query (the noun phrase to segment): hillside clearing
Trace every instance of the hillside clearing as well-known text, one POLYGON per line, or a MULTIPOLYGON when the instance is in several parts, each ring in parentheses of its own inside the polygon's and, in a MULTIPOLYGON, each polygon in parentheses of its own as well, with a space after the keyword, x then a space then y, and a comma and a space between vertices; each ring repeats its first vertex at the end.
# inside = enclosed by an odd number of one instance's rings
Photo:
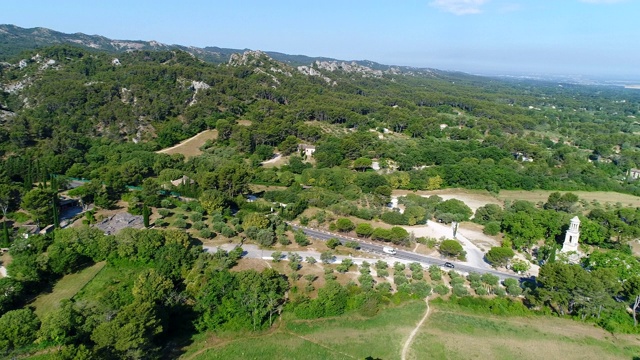
POLYGON ((218 135, 218 131, 214 129, 215 130, 206 130, 169 148, 167 148, 157 151, 157 153, 163 153, 171 155, 174 154, 181 154, 186 157, 190 157, 197 156, 202 154, 200 147, 204 145, 207 140, 212 140, 217 139, 218 135))
POLYGON ((76 294, 100 272, 106 264, 106 262, 100 262, 88 267, 77 273, 66 275, 55 284, 51 293, 41 295, 35 299, 31 305, 35 307, 35 313, 40 317, 52 311, 57 308, 62 300, 73 298, 76 294))

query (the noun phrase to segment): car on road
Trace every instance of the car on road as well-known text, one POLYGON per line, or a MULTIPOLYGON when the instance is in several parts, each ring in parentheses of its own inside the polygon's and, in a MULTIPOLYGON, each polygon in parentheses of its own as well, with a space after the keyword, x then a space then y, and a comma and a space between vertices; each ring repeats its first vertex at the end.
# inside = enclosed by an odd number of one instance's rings
POLYGON ((443 265, 444 267, 451 268, 455 268, 455 265, 454 264, 449 262, 445 262, 443 265))
POLYGON ((394 255, 396 254, 396 250, 394 248, 385 246, 384 248, 383 246, 383 252, 389 254, 394 255))

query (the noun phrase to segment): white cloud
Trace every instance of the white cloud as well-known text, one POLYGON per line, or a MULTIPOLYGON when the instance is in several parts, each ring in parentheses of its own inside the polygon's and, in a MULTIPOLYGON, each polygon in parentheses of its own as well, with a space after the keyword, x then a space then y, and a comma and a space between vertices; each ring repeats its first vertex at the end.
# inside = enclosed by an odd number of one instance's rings
POLYGON ((460 15, 477 14, 482 12, 481 7, 490 0, 434 0, 429 4, 444 11, 452 13, 456 15, 460 15))

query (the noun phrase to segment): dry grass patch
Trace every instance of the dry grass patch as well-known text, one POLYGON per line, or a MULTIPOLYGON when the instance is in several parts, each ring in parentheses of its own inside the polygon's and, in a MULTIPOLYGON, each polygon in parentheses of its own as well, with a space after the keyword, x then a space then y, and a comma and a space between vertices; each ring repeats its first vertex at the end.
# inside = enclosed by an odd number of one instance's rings
POLYGON ((586 324, 570 320, 547 317, 501 317, 486 315, 473 315, 460 312, 441 311, 437 307, 415 340, 410 354, 409 359, 421 359, 427 353, 434 358, 465 359, 473 358, 488 359, 505 359, 509 358, 528 359, 629 359, 640 350, 640 340, 636 337, 613 336, 602 329, 586 324))
POLYGON ((247 127, 252 125, 252 121, 248 120, 238 120, 237 123, 238 125, 243 126, 247 126, 247 127))
POLYGON ((183 154, 186 158, 189 157, 197 156, 202 154, 200 147, 204 145, 207 140, 212 140, 217 139, 218 135, 218 131, 214 129, 215 130, 207 130, 200 133, 190 138, 185 140, 174 146, 157 151, 157 153, 163 153, 171 155, 174 154, 183 154))
MULTIPOLYGON (((631 195, 614 192, 605 192, 601 191, 597 192, 577 191, 570 191, 581 199, 591 202, 592 201, 596 201, 602 204, 608 203, 613 205, 619 202, 624 206, 636 207, 640 206, 640 197, 631 195)), ((497 197, 502 201, 509 200, 527 200, 535 203, 540 202, 546 202, 549 195, 556 191, 540 190, 529 191, 519 190, 501 190, 497 197)), ((569 191, 561 191, 561 193, 565 193, 569 191)))

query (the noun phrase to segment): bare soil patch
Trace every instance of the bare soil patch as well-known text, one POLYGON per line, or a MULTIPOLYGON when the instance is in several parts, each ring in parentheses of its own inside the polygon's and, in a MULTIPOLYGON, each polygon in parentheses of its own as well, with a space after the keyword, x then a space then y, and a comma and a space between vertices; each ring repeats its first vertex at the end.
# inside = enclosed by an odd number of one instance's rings
POLYGON ((215 130, 207 130, 200 133, 190 138, 185 140, 174 146, 157 151, 157 153, 163 153, 171 155, 174 154, 181 154, 186 157, 190 157, 197 156, 202 154, 200 147, 205 144, 207 140, 212 140, 217 139, 218 135, 218 131, 214 129, 215 130))
POLYGON ((440 196, 443 200, 456 199, 461 200, 475 212, 480 207, 490 203, 496 204, 502 206, 503 202, 484 190, 471 190, 455 188, 447 189, 428 191, 418 191, 398 190, 394 190, 391 196, 403 196, 411 193, 428 197, 434 195, 440 196))
MULTIPOLYGON (((619 202, 624 206, 636 207, 640 206, 640 197, 628 194, 624 194, 615 192, 604 192, 570 191, 582 199, 589 201, 596 201, 602 204, 608 203, 613 205, 619 202)), ((549 195, 556 191, 538 190, 533 191, 515 190, 501 190, 497 197, 502 201, 509 200, 527 200, 535 203, 540 202, 546 202, 549 195)), ((561 193, 565 193, 568 191, 561 191, 561 193)))
POLYGON ((252 125, 252 121, 248 120, 238 120, 237 123, 238 125, 245 126, 250 126, 252 125))

